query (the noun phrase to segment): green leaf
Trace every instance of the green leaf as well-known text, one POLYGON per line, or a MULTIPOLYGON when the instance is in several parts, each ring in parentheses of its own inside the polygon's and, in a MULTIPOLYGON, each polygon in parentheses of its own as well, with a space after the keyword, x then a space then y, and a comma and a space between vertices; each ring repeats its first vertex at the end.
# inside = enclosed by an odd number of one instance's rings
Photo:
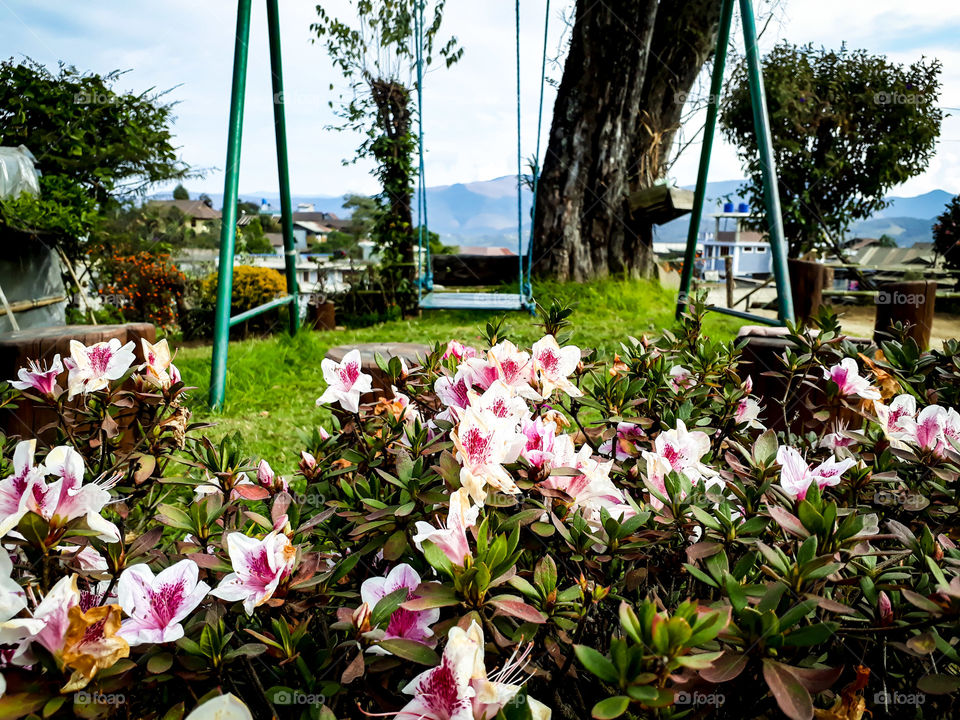
POLYGON ((405 587, 401 587, 396 590, 384 596, 377 602, 372 611, 370 622, 375 627, 379 626, 385 621, 390 618, 400 605, 406 602, 409 594, 409 589, 405 587))
POLYGON ((377 644, 385 650, 390 652, 398 657, 428 666, 434 666, 439 664, 440 658, 438 654, 430 648, 424 645, 414 641, 402 638, 394 638, 392 639, 383 640, 377 644))
POLYGON ((630 698, 625 696, 615 696, 606 699, 595 704, 592 710, 592 717, 598 720, 611 720, 620 716, 625 713, 630 703, 630 698))
POLYGON ((575 645, 574 650, 577 658, 584 667, 593 674, 605 682, 615 684, 619 683, 619 676, 612 662, 598 651, 590 647, 583 645, 575 645))
POLYGON ((167 672, 172 667, 173 661, 173 655, 167 652, 161 652, 149 658, 147 662, 147 668, 150 673, 155 674, 159 674, 167 672))

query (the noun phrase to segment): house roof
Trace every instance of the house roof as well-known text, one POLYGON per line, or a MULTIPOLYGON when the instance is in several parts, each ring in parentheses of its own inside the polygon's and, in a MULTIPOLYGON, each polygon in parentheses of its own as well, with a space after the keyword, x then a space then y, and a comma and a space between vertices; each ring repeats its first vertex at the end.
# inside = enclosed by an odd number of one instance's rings
POLYGON ((209 220, 222 218, 220 212, 208 206, 203 202, 199 200, 156 200, 148 202, 151 205, 171 208, 175 208, 188 217, 198 219, 209 220))
POLYGON ((340 219, 336 214, 333 213, 309 211, 311 212, 292 212, 292 218, 295 223, 310 222, 321 224, 333 229, 342 229, 350 224, 349 220, 340 219))
POLYGON ((301 227, 313 234, 325 234, 330 232, 332 228, 324 224, 321 224, 317 222, 305 220, 298 220, 294 219, 294 225, 301 227))
POLYGON ((283 237, 282 233, 276 233, 271 232, 263 234, 270 242, 271 246, 275 247, 279 247, 283 245, 283 237))

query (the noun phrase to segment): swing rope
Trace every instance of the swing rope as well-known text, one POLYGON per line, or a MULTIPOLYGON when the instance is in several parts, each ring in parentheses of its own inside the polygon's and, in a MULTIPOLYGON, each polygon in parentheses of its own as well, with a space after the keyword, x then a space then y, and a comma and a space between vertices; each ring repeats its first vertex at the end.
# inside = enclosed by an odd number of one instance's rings
MULTIPOLYGON (((536 216, 537 195, 540 171, 540 158, 544 97, 547 55, 550 7, 550 0, 546 1, 542 52, 536 144, 536 151, 532 173, 532 197, 531 224, 527 250, 527 260, 526 283, 521 291, 528 297, 533 307, 532 276, 532 267, 534 232, 536 216)), ((519 45, 519 33, 518 33, 517 41, 519 45)))
MULTIPOLYGON (((520 1, 515 0, 516 79, 517 129, 517 222, 518 233, 517 246, 519 279, 518 290, 522 305, 526 305, 532 310, 535 306, 531 282, 535 211, 540 169, 540 157, 548 39, 550 0, 546 0, 537 125, 536 151, 532 168, 532 190, 533 206, 529 239, 526 255, 522 249, 523 229, 523 171, 522 138, 520 1)), ((422 307, 424 290, 430 292, 433 288, 433 277, 428 234, 424 147, 423 112, 423 80, 425 60, 425 0, 418 0, 414 14, 415 56, 417 79, 418 147, 419 168, 418 177, 418 276, 417 280, 418 302, 422 307)))
POLYGON ((424 27, 424 8, 426 0, 419 0, 414 16, 414 22, 416 39, 415 48, 415 58, 417 74, 418 142, 419 167, 418 176, 418 276, 417 280, 418 296, 418 305, 425 287, 428 291, 432 290, 432 261, 430 257, 429 236, 424 237, 427 230, 427 205, 425 175, 423 114, 423 74, 425 42, 424 27))

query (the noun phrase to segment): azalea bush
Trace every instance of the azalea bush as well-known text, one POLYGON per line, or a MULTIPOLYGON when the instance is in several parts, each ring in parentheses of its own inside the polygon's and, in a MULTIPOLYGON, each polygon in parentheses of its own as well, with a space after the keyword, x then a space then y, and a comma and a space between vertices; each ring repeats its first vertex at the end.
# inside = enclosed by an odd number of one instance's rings
POLYGON ((38 438, 7 439, 0 495, 0 601, 5 688, 0 717, 245 717, 482 720, 681 717, 768 718, 951 717, 960 678, 960 553, 956 546, 960 414, 956 412, 960 345, 922 353, 910 339, 867 349, 849 342, 826 314, 812 331, 793 328, 779 366, 752 370, 778 374, 789 390, 784 398, 758 399, 735 346, 714 342, 700 333, 703 307, 695 303, 677 331, 654 339, 625 337, 621 352, 609 359, 570 344, 570 310, 556 305, 541 311, 542 338, 526 349, 513 344, 502 322, 486 325, 484 347, 440 343, 416 366, 378 358, 387 387, 376 387, 358 351, 322 364, 317 403, 333 410, 334 426, 313 428, 293 477, 274 473, 270 458, 251 458, 238 435, 210 442, 181 406, 185 388, 165 344, 73 346, 70 358, 24 368, 13 383, 25 401, 54 407, 61 419, 38 438), (785 419, 784 431, 766 429, 773 417, 785 419))

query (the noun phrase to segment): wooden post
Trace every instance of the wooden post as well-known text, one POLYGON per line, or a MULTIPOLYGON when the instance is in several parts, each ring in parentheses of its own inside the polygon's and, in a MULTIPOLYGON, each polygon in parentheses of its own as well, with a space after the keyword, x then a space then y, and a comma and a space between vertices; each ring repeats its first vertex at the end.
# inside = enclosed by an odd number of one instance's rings
POLYGON ((788 263, 795 316, 798 322, 805 321, 817 313, 823 301, 823 291, 832 285, 832 269, 828 268, 821 263, 802 260, 790 259, 788 263))
POLYGON ((911 326, 907 334, 915 340, 921 349, 927 349, 929 346, 934 314, 937 285, 936 281, 920 280, 885 283, 880 285, 876 298, 877 306, 875 324, 874 342, 888 341, 892 339, 891 328, 898 321, 911 326))
POLYGON ((726 285, 727 308, 732 308, 734 304, 734 286, 733 263, 733 255, 726 255, 724 258, 726 285))

